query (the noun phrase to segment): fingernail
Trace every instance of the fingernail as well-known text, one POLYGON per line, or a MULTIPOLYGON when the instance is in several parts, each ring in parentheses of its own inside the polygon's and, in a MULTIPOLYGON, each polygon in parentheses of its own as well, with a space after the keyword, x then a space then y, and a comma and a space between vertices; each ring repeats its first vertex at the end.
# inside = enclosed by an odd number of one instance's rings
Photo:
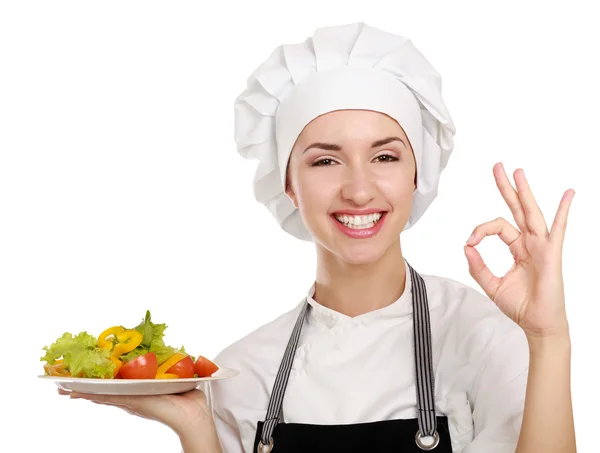
POLYGON ((468 245, 472 244, 475 238, 475 233, 473 233, 469 238, 466 243, 468 245))

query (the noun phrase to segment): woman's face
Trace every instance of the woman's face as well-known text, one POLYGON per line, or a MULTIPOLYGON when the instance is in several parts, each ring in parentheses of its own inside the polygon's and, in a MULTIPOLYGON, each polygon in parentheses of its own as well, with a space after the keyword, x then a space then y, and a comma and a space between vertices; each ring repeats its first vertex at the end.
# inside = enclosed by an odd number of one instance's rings
POLYGON ((305 224, 317 245, 349 263, 364 264, 376 261, 392 246, 397 244, 410 215, 415 184, 415 162, 411 146, 403 130, 396 121, 384 114, 362 110, 342 110, 328 113, 316 118, 304 128, 293 147, 288 167, 286 192, 300 212, 305 224))

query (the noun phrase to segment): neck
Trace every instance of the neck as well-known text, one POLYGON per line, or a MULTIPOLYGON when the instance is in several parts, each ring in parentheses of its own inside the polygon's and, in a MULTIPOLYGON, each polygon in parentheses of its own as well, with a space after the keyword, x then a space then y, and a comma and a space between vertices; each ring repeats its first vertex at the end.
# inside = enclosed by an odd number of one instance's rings
POLYGON ((319 247, 317 251, 317 273, 314 298, 318 303, 340 313, 353 317, 388 306, 396 301, 404 293, 406 278, 406 269, 399 240, 394 246, 390 247, 378 261, 366 264, 354 265, 344 261, 327 250, 319 247))

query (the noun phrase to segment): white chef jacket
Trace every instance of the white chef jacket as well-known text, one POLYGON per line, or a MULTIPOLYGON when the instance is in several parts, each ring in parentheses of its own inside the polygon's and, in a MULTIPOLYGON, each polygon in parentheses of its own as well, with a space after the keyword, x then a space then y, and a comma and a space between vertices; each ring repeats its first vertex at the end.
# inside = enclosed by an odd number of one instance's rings
MULTIPOLYGON (((315 286, 310 287, 307 298, 311 307, 300 337, 283 404, 284 423, 331 424, 351 424, 385 420, 417 418, 416 384, 413 342, 412 304, 410 271, 407 267, 405 291, 392 305, 355 317, 350 317, 322 306, 312 298, 315 286)), ((453 280, 421 274, 426 285, 430 309, 436 413, 448 417, 453 453, 514 453, 520 430, 524 405, 529 357, 528 343, 522 329, 502 313, 491 300, 476 290, 453 280)), ((239 370, 241 374, 234 378, 211 382, 207 391, 219 437, 225 453, 252 453, 258 421, 264 421, 273 384, 289 338, 302 306, 302 301, 296 307, 226 348, 215 360, 219 365, 239 370)))

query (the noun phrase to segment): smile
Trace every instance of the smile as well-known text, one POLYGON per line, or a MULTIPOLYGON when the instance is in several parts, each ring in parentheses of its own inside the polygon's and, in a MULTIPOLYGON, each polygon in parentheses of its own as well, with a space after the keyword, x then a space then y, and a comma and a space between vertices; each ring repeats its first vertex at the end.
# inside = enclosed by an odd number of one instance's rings
POLYGON ((332 220, 338 230, 348 237, 354 239, 365 239, 373 237, 381 230, 385 220, 387 217, 387 212, 371 212, 373 213, 361 215, 335 214, 331 215, 332 220))
POLYGON ((381 213, 372 213, 374 214, 362 215, 358 216, 346 215, 336 215, 334 216, 338 222, 347 227, 353 229, 367 229, 372 228, 378 223, 381 218, 383 214, 381 213))

